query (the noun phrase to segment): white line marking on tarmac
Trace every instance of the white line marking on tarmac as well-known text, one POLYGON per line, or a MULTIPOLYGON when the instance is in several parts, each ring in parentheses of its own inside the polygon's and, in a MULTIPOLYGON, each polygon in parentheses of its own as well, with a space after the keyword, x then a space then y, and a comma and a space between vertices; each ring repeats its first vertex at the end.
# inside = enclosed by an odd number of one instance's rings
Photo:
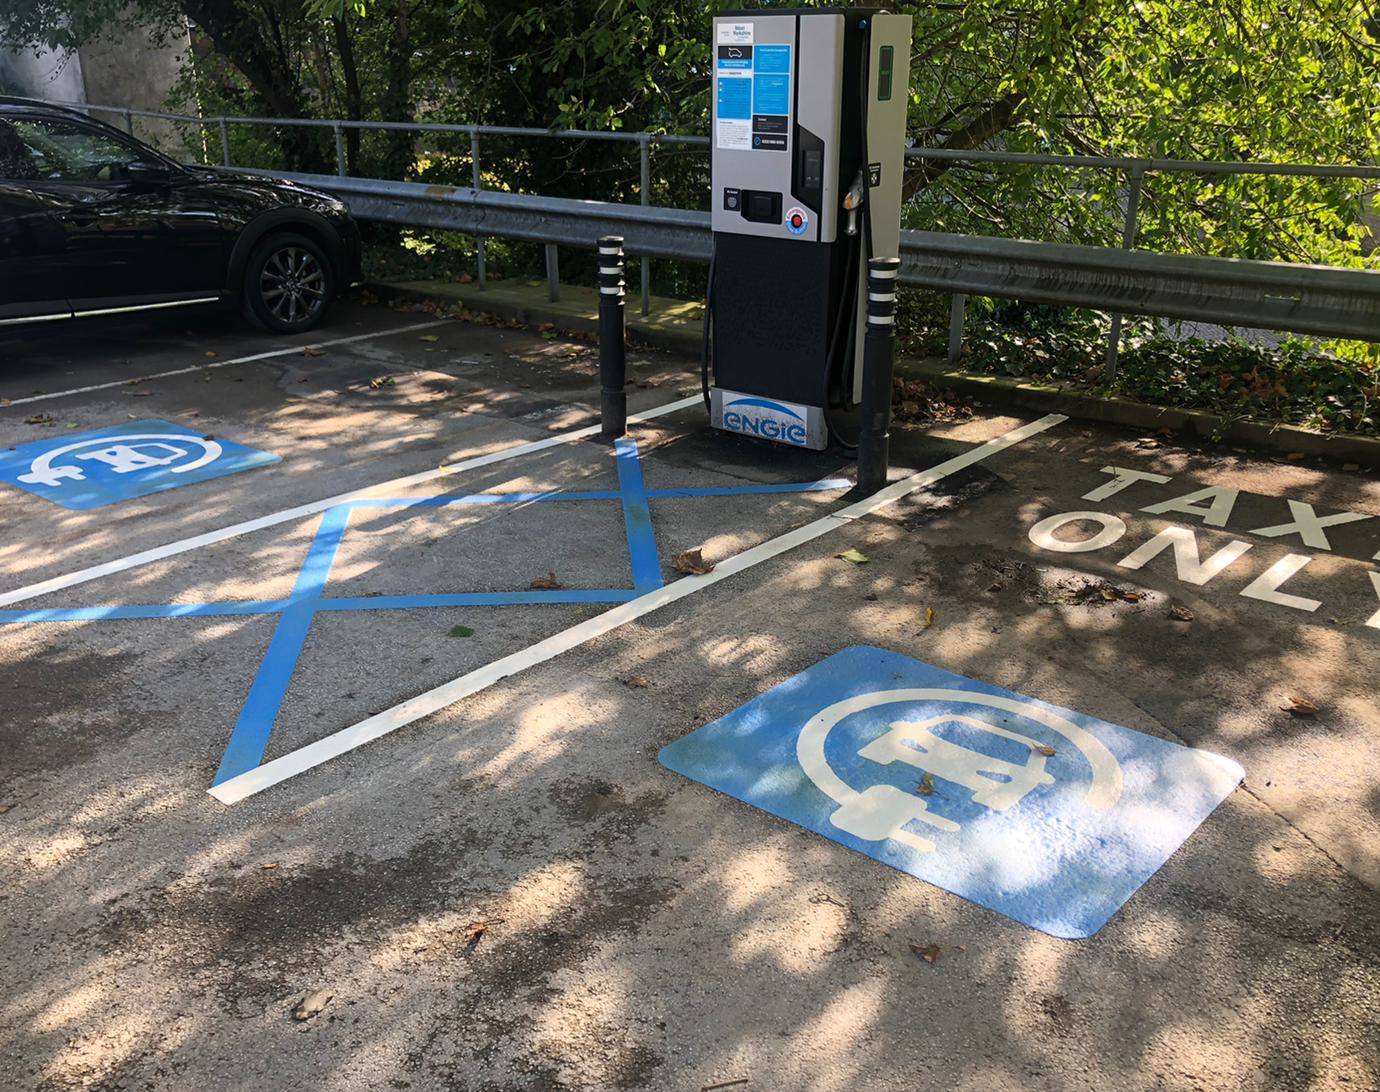
MULTIPOLYGON (((4 607, 232 538, 318 513, 338 504, 361 497, 377 490, 405 487, 489 465, 577 440, 599 433, 602 426, 595 424, 438 468, 375 484, 180 540, 0 594, 0 607, 4 607)), ((702 397, 695 395, 628 417, 629 423, 647 421, 701 403, 702 397)))
POLYGON ((440 319, 397 328, 319 342, 307 343, 291 347, 155 373, 122 380, 118 380, 60 391, 6 400, 0 399, 0 408, 20 405, 109 389, 230 366, 254 362, 281 356, 301 353, 308 348, 319 349, 354 343, 374 338, 419 331, 447 323, 450 319, 440 319))
POLYGON ((717 564, 710 573, 681 579, 557 633, 521 651, 502 658, 224 782, 207 791, 224 804, 232 804, 410 724, 525 669, 547 661, 634 620, 815 539, 1067 420, 1064 415, 1053 414, 1011 431, 911 477, 889 485, 869 497, 760 544, 717 564))

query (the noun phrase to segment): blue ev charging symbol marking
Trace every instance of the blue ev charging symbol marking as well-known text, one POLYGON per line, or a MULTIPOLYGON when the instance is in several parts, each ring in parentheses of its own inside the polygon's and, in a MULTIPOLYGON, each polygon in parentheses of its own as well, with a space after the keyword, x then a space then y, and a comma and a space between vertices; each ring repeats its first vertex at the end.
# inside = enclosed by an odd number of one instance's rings
POLYGON ((662 750, 666 767, 1046 933, 1069 939, 1084 938, 1098 931, 1240 782, 1243 770, 1229 760, 1005 691, 884 650, 857 646, 844 650, 662 750))
POLYGON ((90 509, 279 461, 279 457, 222 439, 213 438, 164 420, 144 420, 86 433, 31 442, 0 454, 0 479, 70 510, 90 509))

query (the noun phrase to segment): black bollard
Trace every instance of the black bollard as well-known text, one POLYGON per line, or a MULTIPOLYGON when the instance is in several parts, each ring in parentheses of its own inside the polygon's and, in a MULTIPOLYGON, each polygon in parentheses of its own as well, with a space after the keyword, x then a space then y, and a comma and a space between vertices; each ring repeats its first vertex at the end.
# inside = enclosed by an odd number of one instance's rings
POLYGON ((627 410, 626 375, 623 239, 615 235, 599 238, 598 248, 599 324, 601 403, 601 434, 603 439, 612 440, 625 435, 627 410))
POLYGON ((889 440, 894 362, 894 314, 900 258, 874 258, 869 261, 866 329, 864 338, 861 425, 857 459, 857 485, 853 493, 860 497, 869 496, 886 485, 889 465, 889 440))

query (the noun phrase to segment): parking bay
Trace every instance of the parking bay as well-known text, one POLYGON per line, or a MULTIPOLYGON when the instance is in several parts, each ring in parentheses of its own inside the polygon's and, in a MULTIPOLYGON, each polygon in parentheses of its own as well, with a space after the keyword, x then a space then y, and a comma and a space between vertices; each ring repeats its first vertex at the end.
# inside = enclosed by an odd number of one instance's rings
MULTIPOLYGON (((228 808, 205 794, 281 616, 100 620, 6 626, 9 883, 24 989, 7 1004, 22 1067, 57 1073, 81 1062, 71 1034, 138 1069, 140 1050, 190 1052, 193 1072, 286 1032, 280 1000, 317 978, 371 1010, 350 1037, 310 1036, 340 1066, 430 1050, 476 1073, 459 1013, 482 992, 497 1019, 523 1019, 498 1050, 510 1062, 535 1059, 571 1080, 610 1081, 646 1051, 650 1084, 747 1067, 763 1076, 820 1073, 840 1087, 921 1066, 953 1084, 978 1070, 1018 1087, 1033 1067, 1080 1064, 1109 1082, 1171 1066, 1225 1080, 1246 1073, 1365 1071, 1364 995, 1375 983, 1376 823, 1373 542, 1362 519, 1278 536, 1258 533, 1298 519, 1289 499, 1328 513, 1380 514, 1376 487, 1359 475, 1197 450, 1063 423, 898 501, 228 808), (658 767, 657 750, 847 646, 867 644, 1241 762, 1247 780, 1101 933, 1073 950, 658 767), (488 941, 497 958, 524 961, 548 990, 544 1000, 473 959, 459 975, 424 954, 473 916, 501 920, 488 941), (1208 488, 1239 491, 1220 527, 1200 511, 1143 511, 1208 488), (79 1013, 60 1002, 100 968, 122 986, 79 1013), (1272 590, 1279 600, 1241 594, 1291 554, 1310 558, 1272 590), (209 998, 165 1041, 147 1013, 172 1018, 186 993, 209 998), (1171 526, 1192 532, 1198 569, 1181 534, 1135 567, 1123 562, 1171 526), (261 907, 277 899, 298 909, 299 923, 269 928, 261 907), (1088 501, 1115 478, 1107 465, 1157 475, 1088 501), (1235 541, 1250 546, 1202 583, 1202 564, 1235 541), (1325 1041, 1293 1032, 1299 1013, 1327 1019, 1325 1041), (93 1030, 91 1010, 125 1016, 125 1032, 93 1030), (1030 533, 1054 515, 1092 511, 1093 517, 1030 533), (942 963, 919 963, 908 944, 940 946, 942 963), (908 1030, 920 1012, 937 1031, 919 1042, 908 1030), (1317 705, 1314 717, 1283 711, 1295 696, 1317 705), (397 1031, 385 1012, 426 1011, 397 1031), (167 953, 157 967, 137 959, 140 946, 167 953), (593 1049, 612 1027, 624 1051, 593 1049), (1151 981, 1148 998, 1113 987, 1151 981)), ((82 514, 6 489, 6 590, 375 483, 415 475, 589 423, 590 348, 455 323, 282 358, 50 402, 54 430, 102 428, 130 415, 186 423, 281 456, 282 462, 82 514)), ((355 598, 523 590, 548 573, 569 590, 637 589, 623 501, 363 508, 350 514, 325 594, 355 598)), ((313 615, 264 753, 271 760, 608 609, 578 602, 328 612, 313 615)), ((322 519, 317 513, 46 594, 4 609, 287 600, 322 519)), ((648 490, 820 481, 847 467, 709 434, 690 407, 633 430, 648 490)), ((663 581, 673 552, 699 544, 718 562, 839 507, 837 490, 649 499, 663 581)), ((620 493, 616 452, 579 440, 390 492, 393 501, 503 491, 620 493)), ((921 470, 1028 422, 984 415, 897 437, 897 463, 921 470)), ((647 357, 633 409, 665 405, 694 383, 684 361, 647 357)), ((33 408, 3 409, 6 444, 34 439, 33 408)), ((414 319, 368 309, 350 317, 374 331, 414 319)), ((307 1065, 296 1047, 265 1072, 307 1065)))

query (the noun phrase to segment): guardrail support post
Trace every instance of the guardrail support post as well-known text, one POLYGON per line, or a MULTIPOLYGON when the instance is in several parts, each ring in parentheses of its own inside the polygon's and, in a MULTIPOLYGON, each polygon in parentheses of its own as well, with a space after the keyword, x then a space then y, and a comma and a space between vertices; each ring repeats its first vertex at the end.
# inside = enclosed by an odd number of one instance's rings
POLYGON ((957 363, 961 356, 963 346, 967 295, 962 293, 953 293, 951 297, 950 317, 947 356, 948 363, 957 363))
POLYGON ((859 497, 870 496, 886 484, 889 465, 889 440, 894 362, 894 317, 900 259, 883 257, 870 259, 868 274, 868 300, 863 352, 863 374, 860 431, 857 464, 857 484, 850 495, 859 497))
MULTIPOLYGON (((472 163, 472 185, 475 190, 482 190, 482 178, 479 151, 479 135, 476 127, 470 127, 470 147, 472 163)), ((485 239, 481 236, 475 236, 477 259, 477 282, 481 290, 486 289, 486 264, 485 239)))
POLYGON ((346 157, 342 127, 338 123, 333 126, 333 130, 337 175, 344 178, 347 174, 346 157))
POLYGON ((223 117, 218 118, 223 157, 223 165, 227 167, 231 166, 231 156, 227 118, 223 117))
POLYGON ((598 242, 599 330, 601 401, 601 435, 607 441, 623 436, 626 430, 627 397, 626 392, 626 356, 624 334, 624 319, 625 315, 623 237, 605 235, 598 242))
MULTIPOLYGON (((1128 176, 1127 209, 1122 236, 1122 249, 1129 250, 1134 248, 1137 231, 1138 212, 1145 171, 1143 165, 1137 164, 1130 169, 1128 176)), ((1111 317, 1104 378, 1110 384, 1116 377, 1123 317, 1119 311, 1111 317)))
POLYGON ((132 137, 134 134, 134 125, 133 114, 130 109, 126 109, 123 112, 127 131, 132 137))
POLYGON ((547 243, 544 248, 548 295, 548 301, 553 302, 558 302, 560 298, 559 267, 558 250, 557 244, 547 243))
MULTIPOLYGON (((643 132, 639 137, 640 197, 640 204, 645 207, 650 205, 650 152, 649 135, 643 132)), ((640 272, 640 314, 645 317, 650 313, 650 260, 644 253, 639 260, 640 272)))

